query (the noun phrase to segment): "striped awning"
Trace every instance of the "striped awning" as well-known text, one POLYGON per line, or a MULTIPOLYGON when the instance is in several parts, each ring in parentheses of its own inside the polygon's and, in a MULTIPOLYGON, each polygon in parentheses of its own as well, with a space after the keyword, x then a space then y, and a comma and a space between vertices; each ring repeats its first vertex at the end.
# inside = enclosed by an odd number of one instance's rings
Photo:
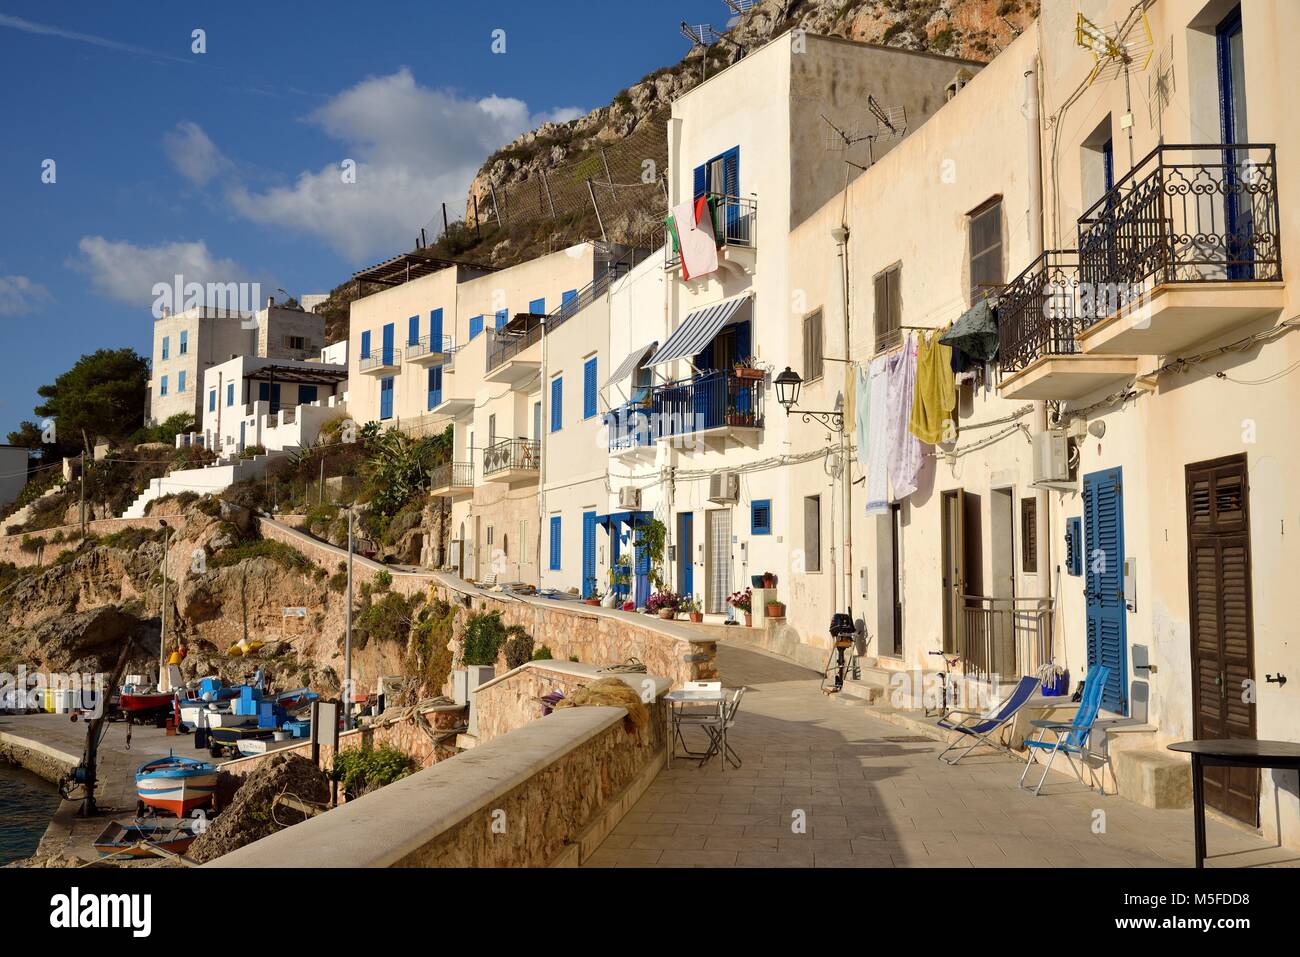
POLYGON ((751 294, 747 293, 691 313, 647 362, 648 366, 660 365, 687 356, 694 356, 703 350, 722 328, 735 321, 742 306, 750 300, 751 294))
POLYGON ((620 382, 633 373, 651 351, 657 347, 658 341, 652 341, 632 351, 608 379, 604 383, 605 387, 620 382))

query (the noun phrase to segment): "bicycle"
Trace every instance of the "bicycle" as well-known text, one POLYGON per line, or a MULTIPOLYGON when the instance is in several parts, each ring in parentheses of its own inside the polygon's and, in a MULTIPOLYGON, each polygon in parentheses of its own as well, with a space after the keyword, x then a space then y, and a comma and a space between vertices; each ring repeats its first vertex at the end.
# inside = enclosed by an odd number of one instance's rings
POLYGON ((930 695, 923 690, 924 713, 927 717, 936 714, 942 716, 948 713, 951 687, 951 699, 954 707, 958 700, 956 677, 952 670, 960 661, 960 656, 949 657, 943 650, 928 652, 932 656, 939 656, 943 660, 944 668, 940 673, 941 679, 941 706, 937 711, 929 706, 930 695))

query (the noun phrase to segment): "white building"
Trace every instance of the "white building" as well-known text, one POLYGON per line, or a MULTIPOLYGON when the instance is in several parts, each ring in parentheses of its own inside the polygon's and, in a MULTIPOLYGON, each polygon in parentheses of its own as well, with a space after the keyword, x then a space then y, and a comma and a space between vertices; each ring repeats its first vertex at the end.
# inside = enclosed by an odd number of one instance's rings
POLYGON ((27 483, 29 464, 29 449, 7 445, 0 445, 0 506, 6 505, 14 501, 27 483))
POLYGON ((202 434, 204 446, 220 456, 234 456, 253 446, 276 451, 313 445, 323 423, 346 416, 347 364, 240 356, 208 369, 203 384, 202 434))

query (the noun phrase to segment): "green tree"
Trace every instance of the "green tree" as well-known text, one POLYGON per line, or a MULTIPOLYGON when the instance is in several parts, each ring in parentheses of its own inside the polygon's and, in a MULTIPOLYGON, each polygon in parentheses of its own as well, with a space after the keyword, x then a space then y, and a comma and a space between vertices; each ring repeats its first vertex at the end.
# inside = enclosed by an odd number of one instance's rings
POLYGON ((136 432, 144 418, 149 374, 149 361, 131 348, 112 350, 102 349, 81 357, 70 370, 58 376, 53 383, 39 387, 37 393, 44 401, 33 409, 36 417, 54 419, 56 436, 53 443, 44 443, 42 424, 25 421, 8 436, 10 444, 32 447, 51 447, 57 454, 74 454, 83 448, 82 430, 91 440, 100 435, 113 439, 122 439, 136 432))

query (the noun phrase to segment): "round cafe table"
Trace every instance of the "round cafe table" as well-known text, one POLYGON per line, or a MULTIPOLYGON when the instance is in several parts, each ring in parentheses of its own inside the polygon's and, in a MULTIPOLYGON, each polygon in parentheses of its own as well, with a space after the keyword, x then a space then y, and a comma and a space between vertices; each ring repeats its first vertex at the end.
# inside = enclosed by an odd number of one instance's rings
POLYGON ((1168 750, 1190 754, 1192 764, 1192 776, 1195 844, 1195 868, 1203 868, 1206 853, 1204 787, 1203 770, 1205 766, 1217 766, 1286 769, 1300 771, 1300 743, 1279 741, 1244 739, 1205 739, 1168 744, 1168 750))

